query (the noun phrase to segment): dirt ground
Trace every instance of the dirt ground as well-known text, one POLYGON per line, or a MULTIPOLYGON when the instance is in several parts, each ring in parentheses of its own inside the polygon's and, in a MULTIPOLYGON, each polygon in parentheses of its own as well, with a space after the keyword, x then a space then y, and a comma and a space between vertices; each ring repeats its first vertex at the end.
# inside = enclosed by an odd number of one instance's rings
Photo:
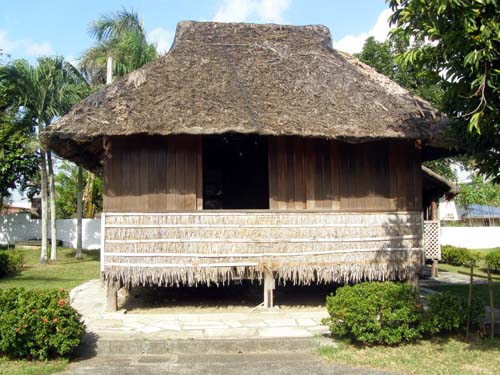
MULTIPOLYGON (((248 312, 260 304, 263 299, 263 286, 257 282, 244 281, 240 283, 227 286, 172 287, 135 287, 127 292, 121 291, 119 300, 121 309, 126 309, 128 313, 155 314, 194 312, 202 313, 225 312, 248 312)), ((299 310, 320 311, 324 309, 326 296, 336 290, 337 284, 325 284, 308 286, 277 285, 274 297, 275 305, 281 309, 295 311, 299 310)))

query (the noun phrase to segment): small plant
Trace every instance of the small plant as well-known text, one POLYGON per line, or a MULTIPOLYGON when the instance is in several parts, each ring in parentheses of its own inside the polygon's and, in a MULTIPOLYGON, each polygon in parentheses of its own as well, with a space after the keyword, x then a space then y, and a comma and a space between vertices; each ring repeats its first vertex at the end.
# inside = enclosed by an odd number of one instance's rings
POLYGON ((390 282, 368 282, 350 286, 345 286, 338 289, 335 295, 331 295, 327 297, 326 307, 330 316, 330 331, 335 335, 348 338, 356 342, 364 344, 387 344, 391 345, 398 344, 404 341, 411 341, 421 337, 419 326, 423 308, 417 302, 416 292, 410 285, 390 282))
POLYGON ((428 308, 423 317, 420 328, 422 332, 431 335, 446 331, 454 331, 463 326, 466 320, 467 312, 467 306, 464 302, 463 298, 453 295, 447 291, 442 293, 434 293, 428 297, 428 308))
POLYGON ((17 250, 0 250, 0 278, 10 273, 16 272, 22 269, 24 262, 24 257, 23 253, 17 250))
POLYGON ((493 271, 493 272, 500 273, 500 248, 491 251, 485 256, 485 260, 487 267, 493 271))
POLYGON ((450 246, 442 246, 442 261, 445 263, 457 266, 463 266, 467 267, 471 266, 476 266, 481 256, 479 252, 474 252, 470 250, 465 248, 461 248, 450 246))
POLYGON ((58 357, 68 358, 79 345, 84 331, 84 327, 79 314, 68 304, 68 294, 63 290, 50 289, 46 290, 25 290, 21 288, 0 289, 0 354, 13 358, 30 358, 42 360, 58 357))

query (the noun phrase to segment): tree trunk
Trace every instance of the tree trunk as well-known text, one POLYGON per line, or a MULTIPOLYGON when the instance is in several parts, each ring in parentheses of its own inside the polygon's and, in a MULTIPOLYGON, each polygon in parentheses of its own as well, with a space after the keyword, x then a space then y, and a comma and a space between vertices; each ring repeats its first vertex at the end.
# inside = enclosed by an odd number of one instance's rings
POLYGON ((49 189, 50 215, 51 237, 51 252, 50 257, 51 261, 57 261, 57 243, 56 220, 56 197, 53 166, 52 156, 50 151, 47 152, 48 175, 49 189))
POLYGON ((41 229, 41 248, 40 263, 47 263, 47 253, 48 231, 48 204, 47 181, 47 176, 46 155, 44 150, 40 150, 40 168, 41 190, 41 204, 42 208, 41 229))
POLYGON ((83 169, 80 165, 78 168, 77 195, 77 234, 76 253, 75 257, 78 259, 82 259, 82 228, 83 206, 82 198, 83 192, 83 169))
POLYGON ((87 179, 85 188, 83 196, 84 207, 83 208, 83 216, 86 218, 94 218, 95 214, 95 206, 93 200, 93 196, 94 192, 93 191, 95 176, 90 170, 87 174, 87 179))

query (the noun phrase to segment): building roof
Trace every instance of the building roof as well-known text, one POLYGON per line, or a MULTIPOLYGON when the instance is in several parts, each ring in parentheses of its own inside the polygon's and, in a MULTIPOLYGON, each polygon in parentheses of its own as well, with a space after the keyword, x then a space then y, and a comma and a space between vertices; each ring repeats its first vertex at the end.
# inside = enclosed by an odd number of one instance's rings
POLYGON ((337 139, 349 142, 362 142, 379 139, 420 139, 423 143, 423 151, 440 149, 446 146, 443 135, 448 121, 426 101, 417 97, 355 58, 333 49, 329 29, 323 26, 289 26, 270 24, 222 23, 183 21, 178 24, 174 43, 168 54, 101 89, 79 103, 66 115, 53 124, 42 137, 44 144, 63 157, 95 167, 101 158, 103 137, 122 135, 219 134, 228 132, 251 133, 266 135, 291 135, 337 139))
POLYGON ((424 190, 435 191, 439 196, 446 195, 449 197, 453 197, 457 195, 460 191, 459 186, 455 183, 450 181, 444 177, 436 173, 430 169, 422 165, 423 181, 423 186, 424 190))
POLYGON ((480 205, 478 204, 472 204, 465 207, 458 207, 459 215, 462 219, 467 218, 496 218, 500 217, 500 207, 480 205))

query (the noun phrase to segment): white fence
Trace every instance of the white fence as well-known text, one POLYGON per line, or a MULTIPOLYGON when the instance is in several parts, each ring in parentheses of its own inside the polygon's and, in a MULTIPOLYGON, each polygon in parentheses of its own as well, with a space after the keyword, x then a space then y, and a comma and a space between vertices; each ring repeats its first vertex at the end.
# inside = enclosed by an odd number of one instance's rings
POLYGON ((492 227, 445 227, 441 226, 441 245, 450 245, 458 247, 463 247, 473 249, 500 247, 500 226, 492 227))
MULTIPOLYGON (((21 213, 23 214, 0 215, 0 245, 14 245, 16 241, 36 239, 41 239, 41 220, 34 220, 30 219, 30 214, 21 213)), ((100 248, 100 219, 83 219, 82 226, 82 248, 89 250, 95 250, 100 248)), ((57 239, 63 241, 64 245, 72 248, 76 248, 76 229, 77 219, 61 219, 56 222, 57 234, 57 239)), ((49 231, 49 239, 50 237, 50 229, 49 231)))

